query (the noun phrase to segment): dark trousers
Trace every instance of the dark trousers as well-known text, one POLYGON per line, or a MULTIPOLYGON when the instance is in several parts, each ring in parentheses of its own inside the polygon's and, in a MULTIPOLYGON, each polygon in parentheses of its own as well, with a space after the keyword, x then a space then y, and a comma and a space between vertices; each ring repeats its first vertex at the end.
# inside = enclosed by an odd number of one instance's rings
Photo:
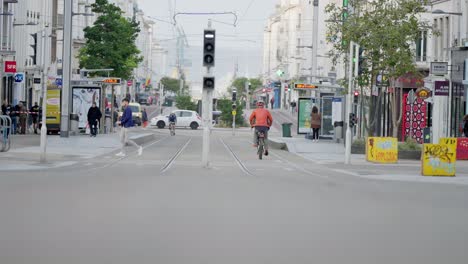
POLYGON ((91 135, 96 135, 97 133, 97 129, 98 123, 96 122, 91 122, 93 123, 89 123, 90 127, 90 131, 91 135))
POLYGON ((319 138, 319 132, 320 128, 312 128, 313 132, 312 137, 313 140, 316 139, 318 140, 319 138))

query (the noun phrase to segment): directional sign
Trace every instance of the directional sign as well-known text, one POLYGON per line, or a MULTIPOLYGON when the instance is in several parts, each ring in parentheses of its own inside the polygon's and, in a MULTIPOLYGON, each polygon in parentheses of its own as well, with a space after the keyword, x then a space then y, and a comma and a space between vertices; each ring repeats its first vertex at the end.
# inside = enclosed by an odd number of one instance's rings
POLYGON ((56 78, 55 83, 57 86, 62 86, 62 79, 60 78, 56 78))
POLYGON ((314 89, 319 87, 316 85, 308 84, 296 83, 295 85, 294 83, 294 88, 297 89, 314 89))
POLYGON ((15 81, 16 83, 20 83, 23 82, 24 78, 24 74, 22 73, 16 73, 14 77, 15 77, 15 81))

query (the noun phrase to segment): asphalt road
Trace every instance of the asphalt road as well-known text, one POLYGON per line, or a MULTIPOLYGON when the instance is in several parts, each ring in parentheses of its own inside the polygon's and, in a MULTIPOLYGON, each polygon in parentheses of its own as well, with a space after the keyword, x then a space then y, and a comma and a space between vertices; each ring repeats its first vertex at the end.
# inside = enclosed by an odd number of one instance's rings
POLYGON ((206 169, 201 166, 201 130, 195 131, 178 129, 176 137, 170 137, 167 130, 155 130, 156 140, 146 145, 142 157, 136 156, 136 150, 129 151, 130 155, 122 159, 109 155, 70 167, 38 172, 19 172, 0 176, 0 263, 13 264, 90 263, 165 263, 222 263, 255 263, 353 263, 366 264, 384 263, 465 264, 468 259, 468 187, 456 185, 382 181, 366 179, 340 174, 330 165, 315 164, 283 151, 272 150, 270 156, 258 161, 250 144, 251 132, 238 132, 234 138, 229 131, 213 131, 211 141, 211 167, 206 169))

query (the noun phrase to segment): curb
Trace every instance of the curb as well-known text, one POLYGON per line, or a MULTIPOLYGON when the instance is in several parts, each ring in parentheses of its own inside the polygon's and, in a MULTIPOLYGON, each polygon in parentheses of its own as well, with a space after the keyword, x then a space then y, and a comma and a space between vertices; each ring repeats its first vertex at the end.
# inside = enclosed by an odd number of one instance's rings
POLYGON ((151 133, 152 134, 149 133, 145 134, 131 135, 130 134, 129 139, 133 140, 136 144, 141 145, 142 145, 149 142, 153 141, 155 139, 155 135, 151 133))
POLYGON ((278 149, 282 150, 289 151, 286 143, 276 138, 270 138, 272 139, 268 139, 269 146, 274 149, 278 149))

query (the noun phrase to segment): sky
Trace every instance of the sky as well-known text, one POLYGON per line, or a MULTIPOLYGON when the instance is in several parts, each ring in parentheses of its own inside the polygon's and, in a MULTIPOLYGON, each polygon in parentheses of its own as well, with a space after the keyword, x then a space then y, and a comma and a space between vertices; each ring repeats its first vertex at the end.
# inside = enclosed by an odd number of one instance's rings
POLYGON ((155 20, 154 33, 155 37, 169 52, 168 69, 174 67, 176 55, 174 35, 174 28, 171 24, 163 21, 173 21, 172 14, 177 12, 184 13, 191 13, 234 12, 237 16, 237 27, 232 26, 236 18, 232 15, 176 15, 177 25, 181 27, 187 36, 188 46, 184 57, 191 62, 191 67, 186 67, 188 81, 192 84, 194 90, 201 90, 200 84, 205 71, 202 65, 202 38, 203 30, 207 27, 208 19, 213 19, 212 28, 216 29, 216 49, 214 74, 216 78, 216 88, 223 89, 231 79, 237 62, 238 66, 238 76, 258 77, 262 73, 263 39, 263 32, 267 19, 273 12, 279 0, 196 0, 138 0, 139 8, 143 10, 145 15, 155 20))

